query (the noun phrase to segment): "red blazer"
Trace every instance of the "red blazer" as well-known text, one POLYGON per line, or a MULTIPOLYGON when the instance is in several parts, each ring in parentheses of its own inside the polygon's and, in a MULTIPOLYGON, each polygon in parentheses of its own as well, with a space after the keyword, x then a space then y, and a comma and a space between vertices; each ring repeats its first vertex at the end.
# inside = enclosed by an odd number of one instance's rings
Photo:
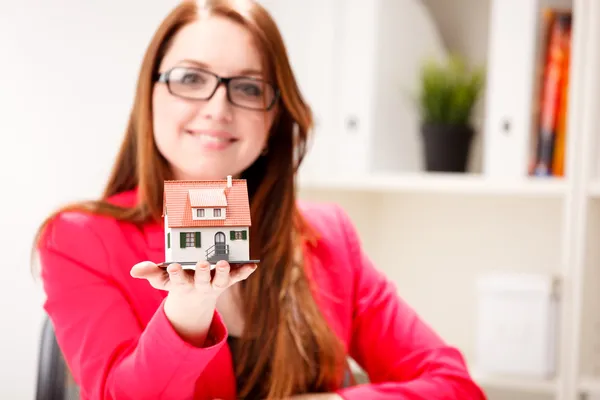
MULTIPOLYGON (((145 399, 236 399, 234 371, 227 342, 227 331, 217 311, 210 329, 215 342, 206 348, 196 348, 181 339, 170 325, 161 307, 167 293, 153 288, 146 281, 132 278, 129 271, 133 265, 145 259, 160 263, 164 258, 164 234, 162 226, 150 223, 140 231, 130 224, 103 217, 70 213, 55 219, 43 239, 40 249, 43 282, 47 297, 44 307, 54 325, 58 342, 84 399, 140 400, 145 399)), ((395 287, 376 270, 363 251, 352 223, 340 208, 333 205, 300 203, 303 213, 322 236, 320 242, 306 255, 317 287, 327 295, 316 297, 321 309, 330 325, 344 342, 350 355, 366 370, 372 383, 338 390, 340 397, 349 400, 436 399, 485 399, 485 395, 470 377, 460 352, 444 343, 397 294, 395 287)), ((111 200, 122 205, 133 205, 137 194, 133 191, 116 196, 111 200)))

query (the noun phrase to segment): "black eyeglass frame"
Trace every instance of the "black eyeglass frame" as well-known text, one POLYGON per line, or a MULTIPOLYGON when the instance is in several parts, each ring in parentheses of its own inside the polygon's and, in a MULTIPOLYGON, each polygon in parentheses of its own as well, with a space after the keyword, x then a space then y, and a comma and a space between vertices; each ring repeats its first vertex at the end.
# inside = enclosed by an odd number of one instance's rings
POLYGON ((161 73, 159 72, 155 74, 154 79, 155 82, 165 83, 169 91, 172 95, 190 100, 205 101, 210 100, 214 95, 221 84, 225 84, 228 101, 234 106, 255 111, 268 111, 272 109, 280 98, 280 90, 269 82, 258 78, 240 75, 238 76, 222 77, 212 72, 202 68, 196 67, 187 67, 177 66, 161 73), (207 98, 201 98, 189 97, 174 93, 171 88, 170 81, 170 74, 175 70, 184 68, 199 71, 213 76, 217 79, 217 83, 214 88, 212 93, 207 98), (229 87, 229 83, 238 79, 250 80, 262 83, 270 86, 273 90, 274 95, 270 104, 265 108, 256 108, 244 106, 234 102, 231 97, 229 87))

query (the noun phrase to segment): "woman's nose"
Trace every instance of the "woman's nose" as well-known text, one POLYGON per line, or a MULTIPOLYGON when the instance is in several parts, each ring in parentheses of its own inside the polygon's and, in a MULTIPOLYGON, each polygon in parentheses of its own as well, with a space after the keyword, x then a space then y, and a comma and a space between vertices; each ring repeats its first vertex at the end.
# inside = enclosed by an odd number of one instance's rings
POLYGON ((232 108, 229 102, 227 92, 227 88, 225 84, 220 84, 213 95, 210 99, 206 100, 202 107, 202 112, 205 117, 210 119, 230 121, 231 119, 232 108))

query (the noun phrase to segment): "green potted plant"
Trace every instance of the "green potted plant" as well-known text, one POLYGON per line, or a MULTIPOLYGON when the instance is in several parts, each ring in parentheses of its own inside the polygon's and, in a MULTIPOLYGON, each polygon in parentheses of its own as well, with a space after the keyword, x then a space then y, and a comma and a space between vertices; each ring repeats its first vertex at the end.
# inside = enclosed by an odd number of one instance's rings
POLYGON ((424 63, 421 72, 419 105, 421 110, 421 124, 420 128, 423 139, 423 146, 426 170, 440 172, 466 172, 471 145, 475 130, 472 124, 472 118, 473 110, 483 89, 485 76, 483 68, 468 69, 462 57, 453 55, 443 62, 429 60, 424 63))

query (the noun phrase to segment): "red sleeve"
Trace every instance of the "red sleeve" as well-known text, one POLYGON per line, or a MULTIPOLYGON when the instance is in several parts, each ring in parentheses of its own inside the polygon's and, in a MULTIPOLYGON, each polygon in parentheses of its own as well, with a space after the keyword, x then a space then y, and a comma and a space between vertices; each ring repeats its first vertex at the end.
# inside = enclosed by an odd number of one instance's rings
POLYGON ((371 383, 339 390, 338 394, 346 400, 387 400, 446 399, 481 400, 486 398, 484 394, 471 378, 461 354, 457 349, 449 346, 417 315, 413 309, 398 296, 395 286, 376 269, 362 250, 355 229, 345 213, 340 211, 348 242, 347 246, 355 263, 353 322, 349 349, 350 355, 367 373, 371 383))
POLYGON ((86 397, 101 400, 117 400, 158 398, 165 399, 191 399, 194 395, 195 383, 204 369, 225 342, 226 330, 222 321, 216 312, 209 332, 210 344, 203 348, 194 347, 181 339, 168 321, 161 305, 145 328, 141 326, 128 303, 127 298, 117 284, 110 279, 107 252, 100 237, 88 225, 59 218, 50 226, 47 237, 39 247, 43 283, 47 298, 44 307, 53 323, 57 339, 71 372, 86 397))

